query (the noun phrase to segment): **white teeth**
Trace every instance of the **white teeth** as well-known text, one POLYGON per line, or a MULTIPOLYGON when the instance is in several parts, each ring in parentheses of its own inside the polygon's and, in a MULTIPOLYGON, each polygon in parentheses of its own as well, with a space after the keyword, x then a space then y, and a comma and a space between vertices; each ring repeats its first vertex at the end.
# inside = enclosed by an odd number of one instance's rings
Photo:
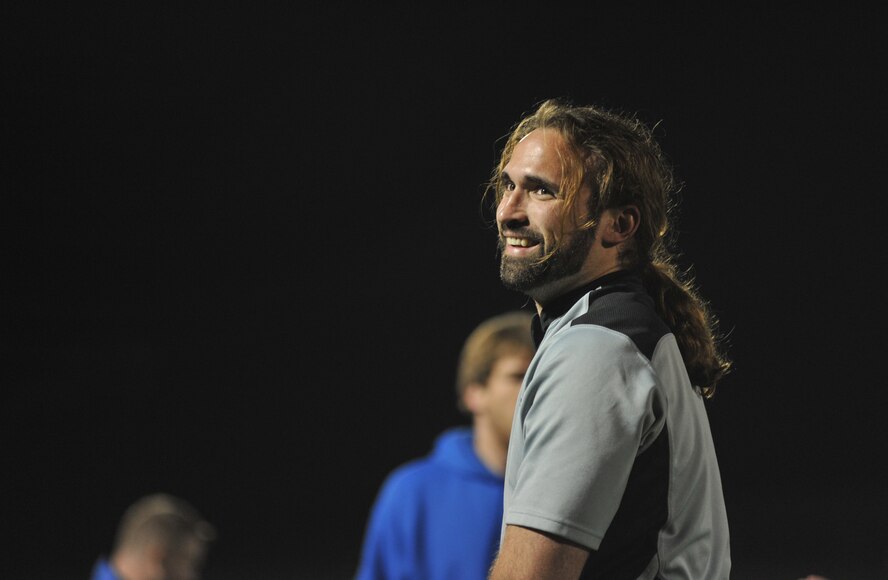
POLYGON ((530 244, 528 240, 520 238, 506 237, 506 242, 510 245, 515 246, 528 247, 530 244))

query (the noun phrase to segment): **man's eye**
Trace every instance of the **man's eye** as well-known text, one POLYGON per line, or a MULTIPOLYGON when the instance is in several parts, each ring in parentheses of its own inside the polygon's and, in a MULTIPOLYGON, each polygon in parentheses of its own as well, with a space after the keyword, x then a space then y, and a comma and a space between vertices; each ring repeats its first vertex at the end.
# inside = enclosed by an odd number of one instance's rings
POLYGON ((503 185, 503 189, 506 191, 513 191, 516 187, 514 183, 510 182, 504 182, 503 185))

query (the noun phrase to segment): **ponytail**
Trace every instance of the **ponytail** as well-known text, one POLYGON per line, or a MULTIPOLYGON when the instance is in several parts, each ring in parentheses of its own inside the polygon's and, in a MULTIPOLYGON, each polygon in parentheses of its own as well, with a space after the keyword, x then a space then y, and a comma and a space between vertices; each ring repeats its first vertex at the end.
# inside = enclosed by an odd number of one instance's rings
POLYGON ((642 269, 642 280, 647 291, 654 301, 656 310, 675 336, 692 384, 707 399, 714 397, 717 384, 729 371, 732 365, 720 348, 721 338, 718 333, 716 320, 709 310, 708 305, 697 292, 692 280, 682 278, 673 263, 667 261, 646 262, 642 269))

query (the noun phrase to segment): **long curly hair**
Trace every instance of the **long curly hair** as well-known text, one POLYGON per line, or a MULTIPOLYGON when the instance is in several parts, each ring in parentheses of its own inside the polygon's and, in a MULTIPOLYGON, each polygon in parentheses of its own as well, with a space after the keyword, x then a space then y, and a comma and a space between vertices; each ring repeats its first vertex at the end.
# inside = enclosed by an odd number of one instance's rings
MULTIPOLYGON (((631 241, 621 247, 620 260, 623 268, 640 269, 646 289, 654 300, 657 311, 675 335, 692 383, 707 398, 714 396, 716 385, 731 369, 732 363, 724 352, 725 337, 718 332, 718 321, 698 291, 690 270, 681 271, 676 267, 671 221, 676 207, 675 196, 679 188, 670 165, 653 135, 653 131, 635 115, 593 106, 576 106, 564 100, 552 99, 545 101, 517 123, 509 134, 487 184, 485 196, 492 197, 494 208, 503 198, 502 174, 512 155, 515 147, 526 135, 537 129, 554 129, 565 139, 568 154, 561 157, 563 176, 561 185, 564 207, 563 217, 577 214, 578 193, 585 184, 594 192, 586 209, 589 219, 579 227, 594 230, 597 218, 604 210, 630 205, 636 206, 641 216, 639 226, 631 241)), ((554 254, 554 248, 543 260, 554 254)))

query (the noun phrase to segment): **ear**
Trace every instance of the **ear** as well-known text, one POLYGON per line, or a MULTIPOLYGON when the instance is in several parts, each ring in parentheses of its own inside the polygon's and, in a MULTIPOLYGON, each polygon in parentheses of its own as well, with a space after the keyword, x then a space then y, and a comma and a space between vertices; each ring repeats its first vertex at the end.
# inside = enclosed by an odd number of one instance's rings
POLYGON ((603 213, 601 223, 604 227, 599 229, 602 238, 602 242, 608 245, 615 245, 624 242, 633 236, 637 230, 640 222, 640 213, 637 207, 633 205, 623 206, 623 207, 606 210, 603 213))
POLYGON ((467 385, 463 393, 463 402, 467 410, 474 415, 482 411, 486 397, 486 389, 484 385, 480 383, 474 382, 467 385))

